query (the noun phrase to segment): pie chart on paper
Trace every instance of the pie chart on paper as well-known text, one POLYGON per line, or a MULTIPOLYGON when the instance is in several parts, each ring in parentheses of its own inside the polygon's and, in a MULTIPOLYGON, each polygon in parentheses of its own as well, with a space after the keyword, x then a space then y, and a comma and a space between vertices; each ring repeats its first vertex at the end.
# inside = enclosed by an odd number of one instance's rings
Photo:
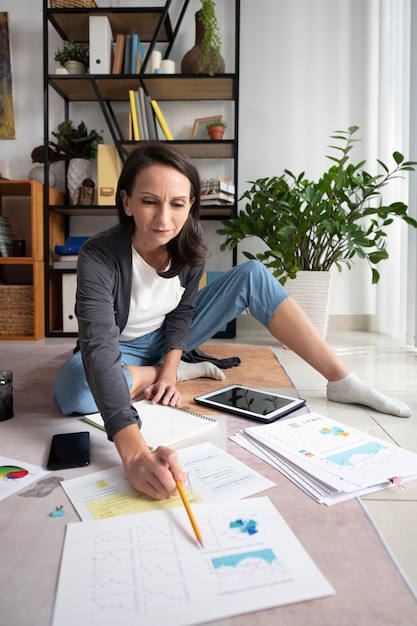
POLYGON ((29 471, 23 468, 16 466, 0 466, 0 479, 13 480, 23 478, 29 474, 29 471))
POLYGON ((247 520, 241 519, 236 520, 230 523, 230 528, 238 529, 240 533, 241 532, 250 535, 256 534, 258 531, 257 526, 257 522, 251 519, 247 520))

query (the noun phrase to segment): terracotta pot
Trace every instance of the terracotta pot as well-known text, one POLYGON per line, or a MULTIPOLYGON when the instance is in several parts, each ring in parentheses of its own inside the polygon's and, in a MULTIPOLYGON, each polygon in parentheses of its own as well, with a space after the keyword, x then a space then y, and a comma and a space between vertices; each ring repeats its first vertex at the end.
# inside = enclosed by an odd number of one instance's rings
MULTIPOLYGON (((195 14, 195 27, 196 29, 195 44, 192 49, 187 52, 184 56, 181 63, 181 72, 185 74, 205 73, 209 73, 210 69, 208 63, 200 68, 200 60, 202 52, 202 48, 201 46, 205 32, 203 24, 199 21, 199 10, 195 14)), ((223 58, 220 54, 219 65, 213 74, 221 74, 225 73, 225 63, 223 58)), ((214 59, 214 52, 211 48, 210 53, 210 59, 214 59)))
POLYGON ((211 140, 219 140, 223 139, 225 129, 224 127, 220 125, 221 126, 212 126, 207 129, 207 131, 211 140))

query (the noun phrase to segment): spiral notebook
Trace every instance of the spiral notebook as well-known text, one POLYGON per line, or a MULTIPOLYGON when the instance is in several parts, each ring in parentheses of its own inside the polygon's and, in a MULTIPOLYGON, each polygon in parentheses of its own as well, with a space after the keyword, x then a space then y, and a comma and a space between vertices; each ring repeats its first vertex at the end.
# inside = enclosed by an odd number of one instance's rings
MULTIPOLYGON (((183 409, 179 407, 175 407, 158 404, 152 404, 146 400, 141 400, 132 404, 137 410, 142 422, 141 431, 145 440, 152 450, 160 445, 170 446, 215 427, 218 425, 218 421, 210 417, 197 414, 183 409)), ((105 431, 104 421, 100 413, 88 414, 82 418, 85 422, 89 423, 105 431)))

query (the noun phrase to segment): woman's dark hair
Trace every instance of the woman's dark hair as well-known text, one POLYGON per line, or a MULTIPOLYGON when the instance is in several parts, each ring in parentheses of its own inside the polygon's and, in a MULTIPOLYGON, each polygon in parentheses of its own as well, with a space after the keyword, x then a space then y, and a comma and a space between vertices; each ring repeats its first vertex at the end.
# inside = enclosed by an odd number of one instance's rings
POLYGON ((142 141, 140 146, 131 152, 126 159, 119 178, 116 196, 116 206, 118 211, 119 221, 125 231, 130 234, 134 231, 134 218, 125 214, 121 193, 122 189, 130 198, 135 183, 135 179, 139 172, 145 168, 154 165, 164 165, 174 168, 188 178, 191 186, 190 199, 194 199, 189 215, 179 234, 169 242, 167 246, 171 261, 169 270, 160 273, 160 275, 168 278, 177 275, 186 266, 193 266, 199 264, 207 255, 207 249, 203 239, 199 234, 200 230, 198 223, 200 208, 201 186, 199 173, 193 162, 188 156, 171 146, 157 141, 142 141))

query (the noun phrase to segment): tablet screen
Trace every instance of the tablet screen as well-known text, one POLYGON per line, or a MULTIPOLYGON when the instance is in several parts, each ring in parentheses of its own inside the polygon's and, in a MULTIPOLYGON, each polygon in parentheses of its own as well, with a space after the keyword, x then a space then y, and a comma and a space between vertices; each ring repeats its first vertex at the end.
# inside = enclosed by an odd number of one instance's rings
POLYGON ((215 407, 219 409, 227 410, 240 415, 264 421, 271 421, 288 413, 305 404, 305 400, 299 398, 289 397, 265 391, 234 385, 196 397, 195 402, 215 407))

